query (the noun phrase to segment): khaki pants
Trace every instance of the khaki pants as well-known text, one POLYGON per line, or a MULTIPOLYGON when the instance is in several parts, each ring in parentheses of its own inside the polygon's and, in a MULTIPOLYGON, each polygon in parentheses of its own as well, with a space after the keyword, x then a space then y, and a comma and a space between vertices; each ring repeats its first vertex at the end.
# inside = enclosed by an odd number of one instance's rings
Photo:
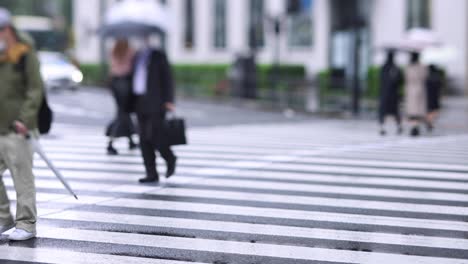
POLYGON ((33 151, 28 141, 22 136, 13 134, 7 135, 0 135, 0 225, 10 225, 14 223, 10 210, 10 202, 8 198, 5 186, 3 182, 2 175, 6 169, 10 170, 17 196, 16 227, 31 232, 36 232, 36 226, 37 213, 36 204, 36 193, 33 172, 32 174, 33 158, 33 151))

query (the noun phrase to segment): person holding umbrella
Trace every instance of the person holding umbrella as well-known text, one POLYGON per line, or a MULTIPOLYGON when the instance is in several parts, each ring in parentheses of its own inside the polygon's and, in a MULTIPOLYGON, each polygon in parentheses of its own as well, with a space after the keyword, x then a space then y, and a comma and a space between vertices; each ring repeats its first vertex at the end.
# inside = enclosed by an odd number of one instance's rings
POLYGON ((18 35, 16 29, 12 26, 10 11, 0 7, 0 78, 1 82, 0 97, 0 234, 16 226, 13 233, 9 236, 9 240, 27 240, 36 236, 37 211, 36 206, 36 192, 32 168, 33 164, 33 150, 27 139, 28 136, 37 137, 38 114, 44 94, 44 86, 41 78, 38 59, 32 45, 18 35), (7 168, 10 172, 14 183, 17 196, 17 204, 16 221, 11 214, 6 189, 1 176, 7 168), (23 72, 20 65, 23 59, 25 72, 23 72))
POLYGON ((130 46, 128 40, 122 38, 117 40, 112 51, 110 59, 110 85, 117 107, 117 116, 113 122, 107 126, 106 135, 109 139, 107 150, 108 155, 119 155, 113 144, 114 139, 120 137, 126 137, 129 141, 129 149, 132 150, 137 148, 137 144, 133 141, 132 136, 136 132, 130 114, 129 101, 132 87, 131 80, 131 74, 135 52, 130 46))
POLYGON ((145 37, 144 46, 139 52, 136 57, 133 76, 133 108, 137 114, 139 129, 140 145, 147 177, 139 179, 140 183, 159 182, 159 176, 156 167, 156 158, 155 149, 159 152, 167 164, 166 178, 172 176, 175 172, 177 158, 172 151, 164 131, 164 123, 167 111, 174 111, 174 85, 170 66, 165 52, 152 48, 149 36, 145 37))
POLYGON ((171 69, 165 52, 151 47, 150 35, 156 34, 160 35, 163 46, 169 22, 168 11, 159 2, 148 0, 125 0, 116 3, 106 14, 105 24, 99 31, 103 37, 122 38, 134 37, 143 38, 144 46, 135 56, 132 75, 132 87, 130 107, 137 114, 141 152, 143 157, 146 176, 138 181, 142 183, 159 182, 159 177, 156 167, 156 150, 160 153, 167 165, 166 178, 172 176, 175 172, 177 158, 171 150, 167 134, 164 130, 166 113, 175 110, 174 101, 174 89, 171 69))
POLYGON ((444 80, 443 74, 441 70, 435 65, 431 64, 428 69, 428 77, 426 81, 427 95, 427 103, 428 113, 426 118, 426 122, 428 130, 431 131, 434 129, 434 123, 438 115, 440 108, 440 102, 441 90, 443 86, 444 80))
POLYGON ((447 65, 453 62, 457 57, 457 49, 447 44, 442 44, 434 46, 425 49, 422 54, 422 61, 429 65, 428 70, 428 78, 426 82, 427 94, 427 101, 428 113, 426 118, 427 130, 432 131, 434 127, 434 123, 438 117, 441 106, 441 96, 442 90, 445 84, 445 77, 442 69, 442 65, 447 65))
POLYGON ((420 135, 420 123, 424 121, 427 111, 427 95, 426 90, 427 68, 419 63, 420 55, 418 52, 412 52, 411 55, 410 65, 406 68, 405 73, 405 104, 406 114, 410 121, 411 126, 410 135, 415 137, 420 135))
POLYGON ((385 122, 386 116, 392 116, 395 118, 397 125, 397 133, 401 134, 403 130, 401 123, 401 118, 399 106, 400 100, 399 90, 403 82, 403 75, 401 71, 394 61, 395 53, 396 49, 388 49, 387 52, 387 58, 385 63, 382 68, 380 75, 380 85, 379 108, 379 115, 380 133, 382 136, 386 135, 385 122))

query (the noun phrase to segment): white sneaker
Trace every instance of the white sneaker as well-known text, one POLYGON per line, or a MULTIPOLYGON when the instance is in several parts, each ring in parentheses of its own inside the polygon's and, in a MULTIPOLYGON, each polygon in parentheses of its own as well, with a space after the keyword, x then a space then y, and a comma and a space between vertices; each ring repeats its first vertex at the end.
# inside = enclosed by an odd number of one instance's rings
POLYGON ((15 227, 15 224, 11 224, 11 225, 0 226, 0 234, 2 234, 7 231, 15 227))
POLYGON ((13 233, 10 234, 8 238, 10 240, 18 241, 22 241, 30 239, 35 237, 36 236, 36 232, 32 233, 25 230, 16 228, 13 233))

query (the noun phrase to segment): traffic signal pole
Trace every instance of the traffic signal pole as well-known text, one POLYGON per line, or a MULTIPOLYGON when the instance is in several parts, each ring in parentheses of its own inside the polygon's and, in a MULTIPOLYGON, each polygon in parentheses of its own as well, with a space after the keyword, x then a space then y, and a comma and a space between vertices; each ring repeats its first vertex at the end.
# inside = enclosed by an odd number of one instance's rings
POLYGON ((359 116, 360 112, 360 100, 361 96, 360 81, 360 63, 361 65, 360 56, 360 50, 362 42, 360 28, 357 24, 354 28, 355 39, 354 40, 354 67, 352 87, 352 112, 355 117, 359 116))

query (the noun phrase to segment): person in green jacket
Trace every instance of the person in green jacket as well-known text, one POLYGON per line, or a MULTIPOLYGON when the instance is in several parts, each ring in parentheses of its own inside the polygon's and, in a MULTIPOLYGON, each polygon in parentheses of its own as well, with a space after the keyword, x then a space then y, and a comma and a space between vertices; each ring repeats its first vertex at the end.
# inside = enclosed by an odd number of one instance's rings
POLYGON ((44 95, 44 88, 40 73, 38 58, 32 44, 21 38, 13 26, 10 11, 0 7, 0 234, 15 227, 14 231, 9 236, 9 240, 26 240, 36 236, 36 221, 37 217, 35 184, 32 171, 33 163, 33 150, 27 139, 28 136, 37 137, 38 112, 44 95), (10 203, 2 178, 2 174, 7 168, 10 172, 15 186, 17 205, 16 219, 14 220, 10 210, 10 203))

